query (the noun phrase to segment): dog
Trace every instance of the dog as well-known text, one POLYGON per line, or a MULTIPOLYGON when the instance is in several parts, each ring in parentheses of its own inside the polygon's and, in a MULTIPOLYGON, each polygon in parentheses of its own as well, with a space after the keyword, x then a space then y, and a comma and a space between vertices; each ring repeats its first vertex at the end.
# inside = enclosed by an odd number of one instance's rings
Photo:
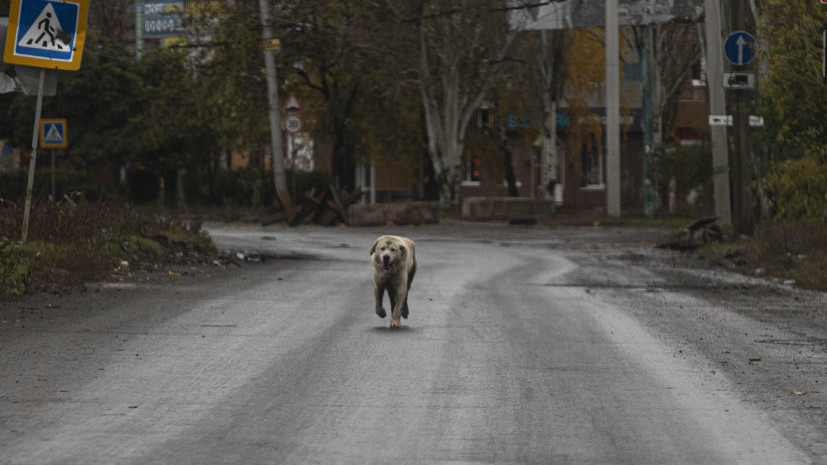
POLYGON ((388 293, 391 305, 391 315, 390 328, 401 328, 400 318, 408 319, 409 311, 407 299, 409 290, 417 269, 417 264, 415 254, 415 243, 406 237, 390 235, 384 235, 376 239, 370 250, 371 261, 373 266, 374 287, 375 295, 375 312, 381 319, 387 315, 383 305, 383 298, 386 290, 388 293))

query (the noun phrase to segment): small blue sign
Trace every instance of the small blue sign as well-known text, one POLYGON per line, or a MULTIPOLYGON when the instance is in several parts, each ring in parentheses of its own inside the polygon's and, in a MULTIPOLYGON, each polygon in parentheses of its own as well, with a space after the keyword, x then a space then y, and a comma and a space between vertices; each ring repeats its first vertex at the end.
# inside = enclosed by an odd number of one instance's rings
POLYGON ((724 52, 726 57, 733 65, 742 66, 749 64, 756 57, 756 40, 752 35, 744 31, 737 31, 730 34, 727 38, 724 44, 724 52))
POLYGON ((66 119, 60 118, 45 118, 41 120, 40 145, 44 148, 63 148, 67 147, 66 128, 66 119))

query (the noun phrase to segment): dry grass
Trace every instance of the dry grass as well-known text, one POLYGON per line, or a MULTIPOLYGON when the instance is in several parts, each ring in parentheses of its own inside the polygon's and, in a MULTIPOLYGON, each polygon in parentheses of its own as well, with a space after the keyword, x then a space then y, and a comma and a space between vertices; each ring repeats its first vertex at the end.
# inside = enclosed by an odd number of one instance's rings
POLYGON ((742 273, 757 276, 764 276, 783 281, 794 281, 797 286, 814 290, 827 291, 827 225, 820 222, 775 222, 763 224, 755 235, 751 237, 740 236, 729 242, 708 245, 699 251, 702 257, 727 265, 742 273))
POLYGON ((200 224, 167 218, 145 213, 138 213, 121 206, 89 203, 66 199, 57 205, 37 204, 32 207, 27 243, 21 244, 23 216, 22 206, 0 201, 0 299, 43 291, 51 292, 82 285, 86 282, 105 279, 124 260, 134 269, 146 264, 162 261, 170 254, 183 249, 208 251, 215 249, 211 239, 200 230, 200 224))

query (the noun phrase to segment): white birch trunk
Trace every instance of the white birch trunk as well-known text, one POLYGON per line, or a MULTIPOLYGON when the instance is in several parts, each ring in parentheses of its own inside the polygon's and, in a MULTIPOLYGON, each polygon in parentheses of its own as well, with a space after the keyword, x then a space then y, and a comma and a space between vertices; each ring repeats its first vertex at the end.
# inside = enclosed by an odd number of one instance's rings
MULTIPOLYGON (((540 34, 539 54, 542 91, 542 134, 541 157, 542 168, 541 175, 541 182, 545 198, 561 202, 563 197, 557 198, 556 191, 563 189, 548 190, 550 182, 558 186, 562 180, 559 177, 560 158, 557 145, 557 134, 556 125, 560 94, 559 85, 555 80, 562 78, 556 74, 564 73, 565 65, 555 62, 555 55, 549 47, 549 41, 547 31, 543 30, 540 34)), ((565 47, 565 43, 554 43, 552 47, 565 47)))
POLYGON ((471 32, 472 39, 467 42, 465 48, 454 43, 444 44, 438 43, 453 35, 460 24, 450 17, 444 17, 425 24, 420 24, 417 68, 419 89, 422 97, 428 144, 428 151, 440 189, 440 202, 442 206, 454 205, 460 200, 461 170, 464 141, 469 124, 490 89, 500 81, 499 65, 488 65, 492 62, 500 64, 515 35, 510 32, 499 46, 499 54, 484 63, 478 63, 476 74, 468 75, 468 59, 476 60, 474 51, 485 37, 486 29, 479 27, 471 32), (431 59, 430 52, 435 54, 435 63, 431 59))

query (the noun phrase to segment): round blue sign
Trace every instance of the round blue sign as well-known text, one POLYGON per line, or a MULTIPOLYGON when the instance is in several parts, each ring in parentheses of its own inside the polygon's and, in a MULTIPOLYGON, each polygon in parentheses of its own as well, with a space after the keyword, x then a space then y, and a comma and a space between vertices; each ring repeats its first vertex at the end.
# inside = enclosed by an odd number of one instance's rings
POLYGON ((730 34, 727 38, 724 44, 724 51, 725 55, 730 62, 737 66, 741 66, 749 64, 756 57, 756 40, 752 35, 744 31, 737 31, 730 34))

